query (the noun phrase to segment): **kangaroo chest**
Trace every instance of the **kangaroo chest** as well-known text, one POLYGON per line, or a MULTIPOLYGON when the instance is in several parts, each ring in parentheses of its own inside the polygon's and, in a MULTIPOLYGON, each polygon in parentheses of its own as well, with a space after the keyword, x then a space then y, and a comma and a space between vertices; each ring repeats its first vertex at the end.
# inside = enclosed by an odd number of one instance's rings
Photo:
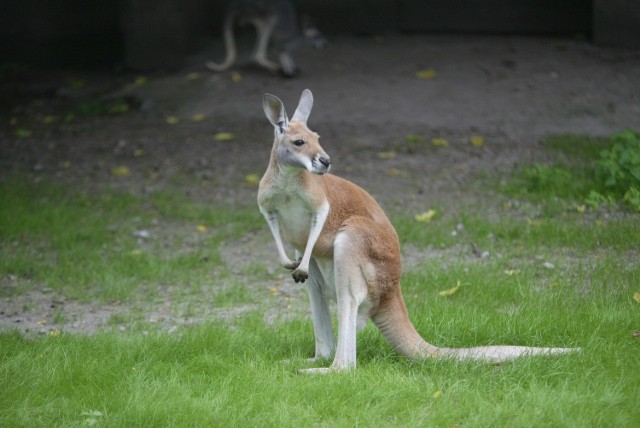
POLYGON ((274 194, 276 210, 278 217, 280 229, 284 239, 300 251, 304 250, 312 224, 312 220, 315 213, 314 208, 304 199, 294 194, 274 194))

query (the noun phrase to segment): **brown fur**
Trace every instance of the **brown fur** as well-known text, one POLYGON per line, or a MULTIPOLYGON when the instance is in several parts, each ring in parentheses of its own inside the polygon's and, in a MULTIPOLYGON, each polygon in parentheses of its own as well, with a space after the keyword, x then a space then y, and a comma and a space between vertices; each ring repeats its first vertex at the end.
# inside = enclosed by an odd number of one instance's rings
MULTIPOLYGON (((293 120, 289 123, 280 100, 272 96, 265 96, 265 112, 275 128, 275 136, 269 165, 260 184, 257 201, 271 227, 277 244, 281 233, 288 242, 304 255, 299 261, 291 262, 283 252, 279 255, 284 266, 293 270, 292 276, 298 282, 309 278, 312 284, 308 289, 313 307, 316 338, 316 358, 326 357, 329 337, 325 299, 332 289, 338 304, 338 342, 332 370, 341 370, 355 366, 355 317, 361 315, 359 308, 367 308, 367 313, 391 345, 401 354, 411 358, 442 357, 469 358, 500 363, 524 355, 565 353, 575 349, 496 346, 457 349, 437 347, 426 342, 415 329, 409 318, 400 288, 401 266, 400 244, 395 230, 378 204, 365 190, 346 180, 328 173, 311 160, 324 159, 328 163, 328 157, 320 145, 318 135, 307 128, 306 121, 313 101, 310 92, 305 90, 294 118, 303 117, 300 121, 293 120), (314 272, 324 278, 308 277, 311 266, 332 266, 335 272, 314 272), (300 147, 293 143, 297 140, 305 141, 300 147), (335 284, 325 284, 334 276, 335 284)), ((323 372, 327 369, 312 369, 311 372, 323 372)))

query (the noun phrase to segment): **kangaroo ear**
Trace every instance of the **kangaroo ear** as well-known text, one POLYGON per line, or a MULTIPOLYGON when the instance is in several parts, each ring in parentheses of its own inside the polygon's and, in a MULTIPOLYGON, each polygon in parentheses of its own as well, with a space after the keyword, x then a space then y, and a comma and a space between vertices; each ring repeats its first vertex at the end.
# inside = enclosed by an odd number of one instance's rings
POLYGON ((288 123, 289 121, 283 104, 281 100, 275 96, 267 93, 263 98, 263 108, 267 118, 277 131, 284 133, 288 127, 288 123))
POLYGON ((312 109, 313 105, 313 95, 309 89, 305 89, 302 93, 299 103, 293 116, 291 121, 299 121, 306 124, 307 121, 312 109))

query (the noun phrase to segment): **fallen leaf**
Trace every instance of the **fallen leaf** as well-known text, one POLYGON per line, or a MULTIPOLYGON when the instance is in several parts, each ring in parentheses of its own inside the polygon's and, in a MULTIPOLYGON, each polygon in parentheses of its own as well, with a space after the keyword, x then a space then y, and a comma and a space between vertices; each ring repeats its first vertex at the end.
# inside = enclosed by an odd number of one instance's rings
POLYGON ((116 114, 123 113, 129 111, 130 107, 128 103, 123 101, 116 103, 109 108, 109 113, 112 114, 116 114))
POLYGON ((445 290, 438 292, 439 296, 444 296, 442 297, 450 296, 456 293, 460 289, 461 285, 460 281, 457 281, 457 283, 455 287, 445 290))
POLYGON ((71 88, 72 88, 78 89, 83 87, 86 85, 86 81, 87 80, 74 78, 75 79, 69 79, 68 83, 71 88))
POLYGON ((586 208, 586 206, 584 205, 580 205, 576 207, 577 212, 581 214, 583 214, 585 212, 586 208))
POLYGON ((71 162, 67 161, 65 161, 64 163, 63 161, 62 167, 65 169, 69 169, 71 166, 71 162))
POLYGON ((117 176, 128 176, 130 175, 130 171, 128 167, 124 166, 118 166, 120 167, 113 168, 111 171, 112 175, 117 176))
POLYGON ((408 143, 417 143, 423 141, 424 141, 424 137, 420 135, 409 134, 405 137, 405 141, 408 143))
POLYGON ((476 147, 480 147, 483 146, 485 142, 483 137, 481 136, 475 135, 470 137, 469 141, 472 145, 476 147))
POLYGON ((232 72, 231 75, 231 80, 236 83, 240 82, 242 79, 242 77, 240 73, 238 72, 232 72))
POLYGON ((197 72, 194 72, 187 74, 186 78, 188 79, 186 80, 191 80, 191 81, 199 79, 201 75, 197 72))
POLYGON ((448 142, 446 139, 442 138, 433 138, 431 141, 432 145, 433 145, 437 147, 443 147, 448 146, 448 142))
POLYGON ((203 225, 198 225, 197 227, 197 231, 203 233, 207 231, 207 227, 203 225))
POLYGON ((414 217, 416 221, 421 222, 427 223, 431 221, 435 216, 437 213, 437 211, 433 209, 429 209, 429 210, 420 214, 415 215, 415 217, 414 217))
POLYGON ((45 124, 52 124, 58 121, 60 117, 52 115, 48 115, 43 117, 42 122, 45 124))
POLYGON ((635 330, 632 332, 632 336, 635 337, 640 337, 640 330, 635 330))
POLYGON ((18 122, 18 118, 16 117, 11 117, 10 121, 10 125, 13 126, 15 126, 18 122))
POLYGON ((144 150, 140 149, 136 149, 135 151, 134 149, 133 156, 136 157, 140 157, 144 155, 144 150))
POLYGON ((378 158, 383 159, 394 159, 397 155, 398 154, 394 151, 393 150, 389 151, 379 152, 377 155, 378 158))
POLYGON ((259 176, 256 174, 250 174, 245 177, 245 183, 249 185, 257 185, 259 182, 259 176))
POLYGON ((205 115, 201 113, 197 113, 192 116, 191 119, 194 122, 202 122, 205 118, 206 117, 205 115))
POLYGON ((17 138, 27 138, 31 136, 32 135, 32 131, 26 129, 20 128, 19 128, 14 131, 17 138))
POLYGON ((166 123, 170 125, 174 125, 179 123, 180 121, 180 119, 178 117, 174 116, 170 116, 166 117, 166 123))
POLYGON ((233 134, 229 132, 220 132, 214 135, 214 140, 219 141, 229 141, 234 139, 234 134, 233 134))
POLYGON ((436 71, 433 69, 423 69, 425 70, 421 70, 416 73, 416 77, 420 79, 427 80, 434 79, 437 75, 436 71))
POLYGON ((636 303, 640 303, 640 292, 635 292, 633 295, 633 299, 636 303))
POLYGON ((135 78, 134 84, 138 86, 143 86, 148 84, 149 82, 148 78, 144 76, 139 76, 135 78))
POLYGON ((516 275, 520 273, 520 270, 518 269, 509 269, 502 272, 506 275, 511 276, 516 275))
POLYGON ((53 330, 49 332, 49 336, 55 337, 60 336, 61 333, 60 330, 56 329, 54 330, 53 330))
POLYGON ((433 398, 440 398, 438 397, 442 396, 442 392, 441 390, 437 390, 430 396, 433 398))
POLYGON ((407 175, 407 173, 397 168, 391 168, 387 171, 387 175, 391 177, 402 176, 402 177, 406 177, 407 175))

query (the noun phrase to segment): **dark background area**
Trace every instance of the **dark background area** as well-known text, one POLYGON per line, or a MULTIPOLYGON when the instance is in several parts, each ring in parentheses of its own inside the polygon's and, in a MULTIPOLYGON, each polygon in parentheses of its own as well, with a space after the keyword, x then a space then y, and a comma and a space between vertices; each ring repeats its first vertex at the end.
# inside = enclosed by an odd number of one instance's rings
MULTIPOLYGON (((220 37, 225 0, 122 0, 101 2, 78 0, 3 0, 0 6, 0 54, 3 62, 15 62, 39 65, 74 66, 121 65, 131 69, 163 68, 180 66, 188 55, 198 50, 209 41, 220 37)), ((393 32, 505 35, 563 36, 586 38, 598 45, 640 48, 640 0, 469 0, 371 0, 329 1, 297 0, 298 11, 310 14, 319 28, 328 35, 347 34, 381 34, 393 32)))

